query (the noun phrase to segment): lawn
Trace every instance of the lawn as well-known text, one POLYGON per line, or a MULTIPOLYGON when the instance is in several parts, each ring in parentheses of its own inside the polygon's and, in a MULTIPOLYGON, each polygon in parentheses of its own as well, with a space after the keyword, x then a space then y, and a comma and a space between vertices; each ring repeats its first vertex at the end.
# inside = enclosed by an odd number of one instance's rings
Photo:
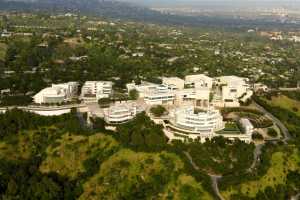
POLYGON ((225 127, 223 130, 215 132, 218 134, 241 134, 241 131, 238 126, 236 122, 226 122, 225 127))
POLYGON ((295 100, 283 95, 279 95, 281 96, 274 97, 273 95, 272 100, 272 101, 267 100, 268 103, 273 106, 278 106, 282 108, 286 109, 297 114, 299 117, 300 115, 300 101, 295 100), (293 110, 293 108, 297 108, 298 110, 297 112, 293 110))
POLYGON ((0 61, 4 61, 6 54, 7 49, 7 45, 3 43, 0 43, 0 61))
POLYGON ((222 191, 222 194, 224 198, 229 200, 231 195, 234 194, 241 192, 241 193, 250 197, 255 197, 257 193, 261 190, 262 192, 267 186, 274 187, 280 184, 285 184, 287 174, 289 170, 293 170, 300 169, 299 165, 298 164, 300 160, 298 155, 298 151, 294 149, 292 153, 286 152, 277 152, 272 155, 271 163, 271 167, 268 169, 267 173, 258 180, 250 181, 241 184, 237 186, 233 186, 227 190, 226 191, 222 191))
POLYGON ((240 130, 236 122, 227 122, 225 125, 225 129, 223 131, 237 132, 240 133, 240 130))
POLYGON ((119 145, 112 137, 101 134, 96 134, 88 137, 88 136, 73 135, 65 134, 59 139, 47 148, 46 152, 47 156, 40 167, 41 172, 47 173, 52 171, 56 172, 61 175, 70 177, 71 178, 76 178, 80 173, 84 173, 85 169, 83 163, 92 156, 99 151, 103 155, 109 152, 113 152, 119 145))

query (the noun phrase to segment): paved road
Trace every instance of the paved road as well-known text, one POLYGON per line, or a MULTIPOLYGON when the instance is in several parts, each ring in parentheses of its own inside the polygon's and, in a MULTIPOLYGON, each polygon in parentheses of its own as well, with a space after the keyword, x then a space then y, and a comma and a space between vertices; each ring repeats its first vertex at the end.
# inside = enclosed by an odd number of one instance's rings
POLYGON ((248 171, 252 171, 256 166, 258 161, 260 160, 260 156, 262 152, 262 147, 263 149, 264 144, 258 144, 260 145, 256 145, 255 148, 254 152, 253 153, 254 158, 253 162, 251 166, 248 170, 248 171))
POLYGON ((76 115, 78 119, 81 126, 83 127, 87 127, 87 123, 83 116, 83 114, 79 112, 76 112, 76 115))
POLYGON ((211 177, 213 189, 215 193, 218 197, 220 200, 225 200, 219 191, 218 184, 219 179, 223 178, 221 177, 223 176, 213 175, 209 174, 210 178, 211 177))
POLYGON ((289 132, 285 125, 277 118, 269 112, 264 108, 258 104, 254 101, 253 100, 253 104, 262 112, 274 122, 280 129, 284 136, 285 137, 283 141, 286 142, 287 142, 287 141, 292 139, 292 137, 289 132))
MULTIPOLYGON (((279 127, 282 132, 284 136, 284 142, 288 142, 287 141, 292 139, 292 137, 286 127, 280 120, 270 113, 264 108, 255 102, 252 103, 262 112, 268 117, 279 127)), ((218 187, 218 182, 222 177, 222 176, 210 174, 207 174, 211 177, 213 189, 215 193, 220 200, 224 200, 224 199, 221 194, 218 187)), ((254 159, 252 164, 250 168, 249 167, 249 171, 253 170, 256 166, 260 158, 264 144, 259 144, 261 145, 256 145, 255 149, 253 153, 254 159)), ((184 152, 184 153, 189 160, 191 164, 195 170, 199 170, 199 167, 193 162, 192 158, 188 152, 184 152)), ((291 199, 295 200, 299 199, 300 195, 300 194, 299 194, 295 196, 291 199)))
MULTIPOLYGON (((212 182, 212 186, 215 193, 220 200, 225 200, 222 196, 220 192, 219 193, 218 182, 220 178, 221 180, 222 176, 210 174, 208 174, 210 177, 212 182)), ((192 158, 190 154, 188 152, 184 152, 184 153, 188 159, 195 170, 199 170, 199 167, 194 163, 192 158)))

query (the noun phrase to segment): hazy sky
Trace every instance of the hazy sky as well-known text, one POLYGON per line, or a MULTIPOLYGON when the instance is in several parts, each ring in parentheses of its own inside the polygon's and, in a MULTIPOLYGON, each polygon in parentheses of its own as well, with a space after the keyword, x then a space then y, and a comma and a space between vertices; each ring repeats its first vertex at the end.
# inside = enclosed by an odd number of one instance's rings
POLYGON ((179 2, 183 3, 194 2, 192 3, 199 2, 209 2, 213 1, 218 2, 295 2, 293 3, 298 2, 300 3, 300 0, 122 0, 120 1, 137 2, 151 2, 160 3, 169 2, 167 3, 175 2, 179 2))
POLYGON ((279 5, 283 6, 300 5, 300 0, 118 0, 121 1, 149 5, 172 5, 176 4, 185 5, 191 5, 204 4, 202 3, 209 4, 224 4, 228 5, 232 4, 232 5, 236 4, 243 5, 241 4, 254 5, 261 5, 259 4, 268 5, 279 5))

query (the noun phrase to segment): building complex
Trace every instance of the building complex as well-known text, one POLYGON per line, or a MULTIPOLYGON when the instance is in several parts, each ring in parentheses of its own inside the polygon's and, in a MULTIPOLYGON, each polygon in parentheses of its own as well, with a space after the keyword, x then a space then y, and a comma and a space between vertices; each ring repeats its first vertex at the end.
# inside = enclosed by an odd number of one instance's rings
POLYGON ((146 103, 153 105, 158 104, 162 104, 175 105, 179 106, 188 103, 195 106, 206 107, 210 105, 218 107, 236 107, 240 106, 240 101, 245 101, 250 98, 253 94, 252 90, 251 90, 247 79, 234 76, 227 76, 212 78, 202 74, 198 75, 185 76, 185 80, 175 77, 167 78, 162 78, 162 84, 157 84, 144 82, 140 85, 136 85, 133 83, 127 85, 128 91, 135 89, 140 93, 140 97, 144 99, 146 103))
MULTIPOLYGON (((169 114, 160 121, 155 122, 164 124, 166 135, 171 139, 199 139, 203 141, 217 136, 222 135, 222 131, 225 127, 225 123, 221 114, 218 108, 223 107, 236 107, 240 106, 240 102, 246 102, 254 94, 248 83, 248 79, 235 76, 226 76, 211 78, 203 74, 197 75, 191 75, 187 76, 183 79, 176 77, 163 77, 161 84, 146 82, 140 84, 130 83, 126 85, 128 93, 132 90, 136 90, 139 94, 139 99, 132 102, 125 102, 112 104, 107 108, 100 108, 97 106, 91 107, 90 116, 102 117, 109 124, 118 124, 127 122, 135 117, 137 113, 144 111, 154 105, 166 105, 169 114)), ((78 90, 78 84, 75 82, 60 84, 53 84, 52 87, 46 88, 34 96, 34 103, 61 103, 69 100, 77 96, 78 90)), ((109 98, 113 93, 113 83, 109 81, 86 81, 82 87, 80 98, 86 103, 96 102, 100 99, 105 98, 109 98)), ((252 133, 254 129, 250 121, 246 119, 241 119, 239 123, 245 132, 244 134, 223 134, 223 136, 229 139, 233 139, 238 138, 246 142, 250 142, 252 133)))

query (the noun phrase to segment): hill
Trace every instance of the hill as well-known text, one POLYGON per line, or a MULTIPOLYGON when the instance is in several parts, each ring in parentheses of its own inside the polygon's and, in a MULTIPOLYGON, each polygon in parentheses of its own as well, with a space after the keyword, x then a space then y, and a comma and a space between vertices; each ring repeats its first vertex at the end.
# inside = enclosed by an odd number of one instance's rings
POLYGON ((100 0, 90 0, 86 1, 74 0, 47 0, 25 1, 14 1, 0 0, 0 11, 18 11, 33 12, 60 13, 71 12, 76 13, 80 12, 82 14, 90 16, 101 16, 101 17, 144 22, 163 24, 171 25, 190 26, 217 27, 237 28, 244 27, 250 28, 256 26, 264 27, 281 25, 282 26, 295 27, 296 25, 292 23, 283 24, 279 21, 267 19, 252 20, 252 19, 237 18, 233 16, 219 16, 211 15, 187 16, 165 13, 150 9, 141 5, 117 1, 107 0, 108 1, 100 0))

